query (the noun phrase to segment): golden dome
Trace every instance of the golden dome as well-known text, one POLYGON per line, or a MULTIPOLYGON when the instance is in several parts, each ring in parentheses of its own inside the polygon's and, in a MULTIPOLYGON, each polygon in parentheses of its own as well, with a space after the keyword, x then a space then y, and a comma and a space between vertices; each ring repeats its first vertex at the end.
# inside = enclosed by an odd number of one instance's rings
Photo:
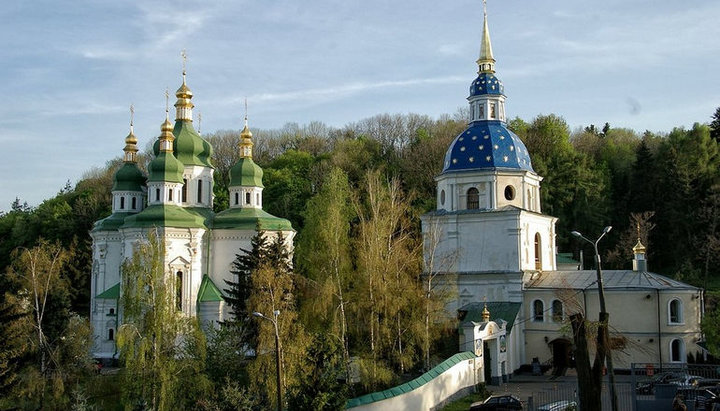
POLYGON ((240 154, 240 158, 252 158, 252 149, 253 145, 252 138, 252 134, 248 126, 248 120, 246 114, 244 122, 245 121, 243 130, 241 131, 239 144, 240 154))
POLYGON ((638 239, 636 244, 633 248, 633 253, 636 254, 643 254, 646 252, 646 248, 641 242, 639 238, 638 239))
POLYGON ((487 304, 485 304, 482 313, 482 318, 483 322, 488 322, 490 318, 490 313, 488 309, 487 308, 487 304))

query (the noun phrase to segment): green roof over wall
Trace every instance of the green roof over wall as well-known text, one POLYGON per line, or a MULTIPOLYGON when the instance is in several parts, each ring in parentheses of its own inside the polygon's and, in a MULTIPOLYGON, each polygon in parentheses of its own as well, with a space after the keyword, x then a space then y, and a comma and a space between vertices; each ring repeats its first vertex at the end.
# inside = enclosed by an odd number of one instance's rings
POLYGON ((96 296, 97 299, 118 299, 120 295, 120 283, 115 284, 115 285, 101 293, 96 296))
POLYGON ((199 289, 197 302, 210 302, 223 301, 224 299, 222 293, 214 283, 207 275, 203 275, 202 281, 199 289))
MULTIPOLYGON (((497 319, 501 319, 507 322, 506 329, 507 333, 511 333, 510 332, 521 306, 521 303, 509 302, 487 302, 488 311, 490 312, 490 320, 493 321, 497 319)), ((472 321, 477 322, 482 322, 482 312, 486 303, 478 302, 477 302, 467 304, 459 309, 458 310, 460 322, 472 321)))
POLYGON ((419 377, 406 383, 400 385, 383 391, 367 394, 363 396, 351 399, 347 403, 346 408, 351 408, 369 404, 378 401, 390 398, 407 393, 426 384, 460 362, 471 359, 476 358, 474 354, 470 352, 462 352, 452 356, 419 377))
POLYGON ((168 152, 161 152, 148 164, 149 177, 148 181, 153 182, 164 182, 183 183, 183 178, 184 164, 168 152))
POLYGON ((215 215, 212 225, 214 229, 240 229, 255 230, 257 225, 264 231, 288 231, 293 230, 291 224, 288 220, 274 216, 260 209, 247 207, 248 208, 231 208, 215 215))
POLYGON ((92 232, 103 231, 117 231, 124 223, 126 218, 133 214, 126 212, 116 212, 105 218, 95 222, 93 227, 92 232))
POLYGON ((194 228, 207 228, 206 223, 207 217, 193 209, 180 207, 176 205, 152 205, 137 214, 127 217, 122 228, 155 227, 194 228))
POLYGON ((571 253, 558 253, 556 257, 556 262, 559 264, 579 264, 579 261, 573 259, 573 254, 571 253))

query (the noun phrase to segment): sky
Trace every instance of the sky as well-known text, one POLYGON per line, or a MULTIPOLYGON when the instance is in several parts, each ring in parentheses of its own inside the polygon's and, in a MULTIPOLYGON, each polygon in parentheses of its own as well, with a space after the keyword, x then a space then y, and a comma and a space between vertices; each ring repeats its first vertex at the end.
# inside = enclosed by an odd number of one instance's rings
MULTIPOLYGON (((336 127, 381 113, 420 113, 434 118, 466 106, 467 91, 476 74, 482 26, 482 0, 305 0, 200 0, 196 1, 108 0, 3 0, 0 10, 0 78, 2 113, 0 117, 0 210, 7 211, 16 196, 34 207, 57 193, 68 180, 74 185, 87 171, 121 155, 130 120, 129 105, 135 106, 135 131, 141 148, 158 136, 164 117, 166 87, 172 94, 181 85, 182 49, 187 53, 187 84, 194 93, 195 115, 202 113, 201 133, 242 128, 245 97, 248 101, 251 128, 279 128, 289 122, 305 124, 315 120, 336 127)), ((541 113, 561 115, 573 129, 591 124, 664 132, 706 121, 720 104, 720 2, 712 0, 679 1, 661 0, 488 0, 489 23, 497 74, 505 86, 507 115, 530 120, 541 113)))

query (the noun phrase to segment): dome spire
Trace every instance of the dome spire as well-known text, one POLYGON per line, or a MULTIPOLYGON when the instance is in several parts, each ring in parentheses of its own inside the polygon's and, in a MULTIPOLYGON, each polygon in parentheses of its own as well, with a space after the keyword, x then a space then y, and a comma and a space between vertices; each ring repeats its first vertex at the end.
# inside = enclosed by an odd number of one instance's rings
POLYGON ((239 145, 241 158, 252 158, 252 149, 253 145, 252 138, 252 134, 249 129, 248 124, 248 112, 247 97, 245 100, 245 106, 244 127, 240 135, 240 140, 239 145))
POLYGON ((494 66, 495 60, 493 56, 488 24, 487 13, 486 0, 483 0, 483 14, 484 18, 483 25, 483 31, 481 43, 480 54, 477 62, 479 69, 478 74, 483 73, 494 73, 495 71, 494 66))
POLYGON ((159 137, 160 143, 160 152, 173 152, 173 142, 175 138, 173 134, 173 126, 169 119, 169 91, 166 87, 165 95, 166 103, 166 118, 161 127, 161 133, 159 137))
POLYGON ((176 107, 176 120, 193 122, 192 110, 194 106, 191 101, 193 94, 191 90, 187 87, 186 80, 186 69, 187 55, 185 50, 181 50, 181 55, 183 62, 182 76, 183 80, 181 87, 176 92, 177 101, 174 106, 176 107))
POLYGON ((130 131, 125 140, 126 145, 124 148, 124 161, 130 163, 137 163, 136 154, 138 151, 137 144, 138 140, 134 134, 133 128, 134 118, 134 107, 131 103, 130 108, 130 131))

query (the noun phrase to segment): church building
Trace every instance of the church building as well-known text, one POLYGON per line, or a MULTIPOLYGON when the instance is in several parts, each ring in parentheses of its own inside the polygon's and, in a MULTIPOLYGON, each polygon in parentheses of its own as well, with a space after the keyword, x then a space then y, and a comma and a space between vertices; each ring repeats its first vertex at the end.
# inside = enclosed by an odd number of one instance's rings
MULTIPOLYGON (((571 234, 556 232, 556 218, 542 213, 540 195, 542 177, 534 171, 529 152, 519 137, 507 128, 504 86, 496 74, 486 12, 483 24, 477 76, 470 85, 468 98, 471 119, 467 128, 455 138, 447 149, 441 174, 437 176, 437 209, 422 216, 426 271, 437 275, 444 284, 456 292, 455 300, 447 306, 460 320, 460 351, 472 351, 484 357, 486 380, 496 384, 522 365, 536 361, 561 368, 571 365, 572 332, 563 325, 569 314, 582 311, 589 320, 597 321, 599 310, 596 271, 558 269, 556 237, 571 234)), ((688 354, 699 352, 700 324, 703 313, 702 290, 648 271, 645 259, 645 248, 638 239, 634 252, 633 270, 604 270, 604 285, 616 368, 630 368, 632 363, 685 362, 688 354)))
POLYGON ((270 237, 282 234, 291 246, 295 232, 288 220, 273 216, 263 210, 263 171, 253 160, 253 144, 246 117, 239 144, 240 159, 230 170, 229 208, 217 214, 213 212, 213 182, 212 147, 193 127, 193 94, 187 85, 184 70, 182 84, 177 93, 175 125, 170 122, 168 110, 154 146, 154 157, 148 166, 148 177, 137 166, 137 140, 131 122, 129 135, 125 138, 124 163, 115 175, 112 190, 112 215, 96 222, 91 232, 93 259, 91 283, 91 318, 95 341, 93 352, 96 358, 112 358, 118 354, 115 339, 118 327, 123 324, 121 264, 131 256, 138 242, 146 241, 151 230, 165 243, 166 254, 163 261, 166 272, 174 278, 176 309, 188 316, 197 316, 202 323, 224 320, 228 314, 221 290, 225 285, 225 280, 233 280, 230 267, 240 249, 251 249, 250 241, 258 228, 270 237))

